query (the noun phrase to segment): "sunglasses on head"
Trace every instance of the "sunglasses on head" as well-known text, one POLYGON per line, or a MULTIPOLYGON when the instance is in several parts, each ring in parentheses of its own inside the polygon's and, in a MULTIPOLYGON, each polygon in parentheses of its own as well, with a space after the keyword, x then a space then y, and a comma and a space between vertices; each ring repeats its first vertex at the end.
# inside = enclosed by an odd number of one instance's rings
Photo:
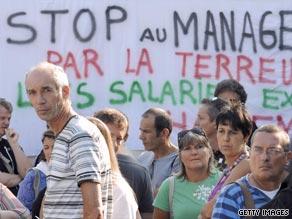
POLYGON ((220 112, 223 107, 224 106, 228 104, 228 101, 224 99, 216 97, 215 97, 211 99, 210 102, 213 106, 217 108, 218 112, 219 110, 220 112))
POLYGON ((192 128, 192 129, 180 131, 178 134, 178 144, 180 148, 181 146, 181 140, 188 132, 192 132, 193 133, 204 137, 207 138, 207 136, 205 132, 202 128, 192 128))

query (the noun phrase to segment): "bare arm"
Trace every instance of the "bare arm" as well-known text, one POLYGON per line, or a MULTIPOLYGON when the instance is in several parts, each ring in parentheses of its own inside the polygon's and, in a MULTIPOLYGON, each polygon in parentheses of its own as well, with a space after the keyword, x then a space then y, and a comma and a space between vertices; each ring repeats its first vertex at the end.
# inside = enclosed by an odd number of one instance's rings
POLYGON ((151 212, 145 212, 141 213, 141 215, 142 219, 152 219, 153 217, 153 213, 151 212))
POLYGON ((245 159, 243 159, 231 172, 230 176, 227 179, 223 185, 222 188, 226 185, 237 180, 242 177, 251 172, 250 166, 249 164, 249 160, 245 159))
MULTIPOLYGON (((237 180, 243 176, 251 172, 249 162, 249 160, 245 159, 244 159, 233 169, 230 175, 227 179, 223 185, 221 189, 226 185, 237 180)), ((211 218, 216 199, 220 191, 220 189, 214 198, 207 203, 202 209, 200 216, 201 219, 206 219, 211 218)))
POLYGON ((15 212, 11 210, 0 210, 0 218, 7 219, 18 219, 19 217, 19 215, 15 212))
POLYGON ((7 219, 17 219, 21 217, 22 218, 29 218, 30 214, 29 210, 19 201, 7 187, 2 184, 0 184, 0 191, 1 203, 0 218, 7 219))
POLYGON ((27 170, 31 168, 32 166, 32 164, 28 157, 26 156, 18 143, 19 135, 12 129, 6 129, 5 131, 7 139, 13 151, 16 161, 17 165, 17 169, 19 174, 21 178, 24 178, 27 172, 27 170))
POLYGON ((153 219, 169 219, 170 217, 170 216, 169 212, 167 212, 155 207, 154 210, 153 215, 153 219))
POLYGON ((15 174, 11 174, 2 172, 0 172, 0 178, 1 183, 2 183, 6 186, 10 188, 11 187, 17 186, 21 181, 22 179, 19 175, 15 174))
POLYGON ((102 219, 103 217, 103 210, 101 194, 101 188, 100 184, 92 182, 85 182, 81 184, 81 189, 83 201, 83 219, 102 219))

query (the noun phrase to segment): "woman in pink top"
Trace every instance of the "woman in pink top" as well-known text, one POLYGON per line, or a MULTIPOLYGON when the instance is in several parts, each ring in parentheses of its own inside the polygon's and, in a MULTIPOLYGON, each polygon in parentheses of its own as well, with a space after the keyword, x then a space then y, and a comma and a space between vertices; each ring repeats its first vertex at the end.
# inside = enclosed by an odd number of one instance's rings
POLYGON ((23 219, 27 219, 30 217, 30 213, 28 209, 26 209, 23 205, 13 194, 6 186, 1 183, 0 184, 0 208, 1 206, 0 214, 0 218, 5 219, 19 219, 19 218, 23 219))

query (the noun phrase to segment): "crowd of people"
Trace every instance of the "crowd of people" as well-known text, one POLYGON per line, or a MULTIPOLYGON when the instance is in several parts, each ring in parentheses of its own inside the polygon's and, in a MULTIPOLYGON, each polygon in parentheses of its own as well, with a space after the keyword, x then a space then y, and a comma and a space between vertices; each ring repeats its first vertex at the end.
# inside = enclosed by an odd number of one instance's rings
POLYGON ((9 126, 13 109, 11 103, 4 98, 0 99, 0 218, 12 219, 16 218, 77 219, 173 219, 245 218, 237 212, 242 209, 247 209, 245 194, 248 190, 254 203, 253 208, 259 208, 272 200, 279 191, 283 181, 289 179, 291 152, 289 135, 280 126, 269 124, 258 127, 253 121, 245 105, 248 96, 243 87, 237 80, 227 79, 218 83, 212 99, 202 98, 193 128, 179 131, 176 144, 170 138, 173 130, 172 119, 164 108, 149 108, 141 115, 140 126, 140 139, 145 151, 136 158, 128 153, 126 142, 129 137, 129 120, 126 114, 117 109, 109 108, 97 110, 93 115, 86 116, 77 114, 71 105, 69 81, 63 68, 47 62, 42 62, 34 66, 25 76, 25 86, 29 100, 37 115, 47 126, 41 140, 43 147, 34 164, 27 157, 18 142, 19 134, 9 126))

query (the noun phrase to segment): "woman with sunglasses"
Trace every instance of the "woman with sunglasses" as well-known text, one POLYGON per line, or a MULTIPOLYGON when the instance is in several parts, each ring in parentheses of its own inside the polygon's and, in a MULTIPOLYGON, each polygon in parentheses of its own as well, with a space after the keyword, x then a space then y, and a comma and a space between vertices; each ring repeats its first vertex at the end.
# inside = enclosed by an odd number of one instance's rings
POLYGON ((199 218, 206 219, 211 217, 213 209, 217 195, 222 188, 229 183, 235 181, 250 172, 248 147, 247 144, 253 126, 251 117, 242 104, 234 104, 226 107, 219 113, 216 119, 217 133, 217 138, 220 151, 224 154, 226 160, 228 165, 223 171, 222 175, 219 180, 215 187, 208 198, 209 202, 203 208, 199 218))
POLYGON ((190 130, 186 130, 178 133, 179 158, 180 160, 181 170, 177 175, 167 178, 162 184, 154 201, 154 210, 153 219, 177 219, 196 218, 199 214, 211 191, 222 173, 213 167, 213 153, 204 130, 200 128, 195 128, 190 130))

